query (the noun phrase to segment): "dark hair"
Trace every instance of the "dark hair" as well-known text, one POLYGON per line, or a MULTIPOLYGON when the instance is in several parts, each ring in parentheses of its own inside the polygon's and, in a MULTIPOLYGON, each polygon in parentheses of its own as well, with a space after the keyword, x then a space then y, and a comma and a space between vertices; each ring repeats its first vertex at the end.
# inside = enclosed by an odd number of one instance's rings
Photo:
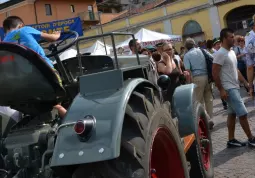
POLYGON ((143 52, 147 52, 149 56, 150 52, 148 49, 144 48, 142 48, 139 52, 138 50, 138 54, 142 54, 143 52))
POLYGON ((235 32, 231 29, 229 28, 225 28, 221 30, 220 35, 220 41, 223 42, 223 39, 228 37, 228 33, 233 33, 235 32))
POLYGON ((213 47, 213 40, 207 40, 206 45, 207 49, 212 49, 213 47))
POLYGON ((25 23, 23 21, 20 17, 16 16, 10 16, 6 18, 3 23, 3 27, 5 32, 9 30, 17 27, 18 25, 23 24, 25 23))
POLYGON ((155 62, 159 62, 161 60, 161 56, 158 52, 154 52, 152 55, 152 57, 155 62))
POLYGON ((175 46, 172 46, 174 51, 174 55, 179 55, 178 51, 176 50, 175 46))
POLYGON ((133 40, 135 39, 131 39, 129 42, 129 47, 131 50, 131 47, 134 47, 136 43, 137 39, 133 40))

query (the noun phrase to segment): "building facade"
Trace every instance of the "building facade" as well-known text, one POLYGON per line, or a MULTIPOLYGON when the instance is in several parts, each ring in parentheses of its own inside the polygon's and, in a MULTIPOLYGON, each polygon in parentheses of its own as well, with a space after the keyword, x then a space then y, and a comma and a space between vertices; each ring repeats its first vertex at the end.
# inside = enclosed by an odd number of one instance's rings
MULTIPOLYGON (((182 35, 184 39, 188 37, 193 37, 196 41, 200 41, 219 37, 220 30, 225 27, 229 27, 234 29, 236 33, 244 35, 249 29, 247 25, 251 20, 254 13, 255 15, 255 1, 249 0, 178 0, 178 1, 161 6, 148 11, 147 11, 104 24, 102 27, 104 33, 115 31, 130 32, 135 33, 141 28, 145 28, 159 32, 178 35, 182 35)), ((85 36, 96 35, 102 33, 101 27, 90 30, 84 32, 85 36)), ((122 38, 116 38, 120 41, 125 40, 122 38)))
POLYGON ((99 11, 101 11, 105 13, 119 13, 121 11, 137 8, 141 7, 145 5, 154 1, 156 0, 96 0, 99 11))
POLYGON ((89 26, 99 24, 99 19, 97 11, 96 0, 71 0, 73 1, 67 0, 11 0, 4 3, 0 4, 0 23, 2 23, 5 18, 9 16, 14 15, 18 16, 22 18, 26 24, 35 24, 71 18, 79 16, 83 22, 84 29, 88 28, 89 26))

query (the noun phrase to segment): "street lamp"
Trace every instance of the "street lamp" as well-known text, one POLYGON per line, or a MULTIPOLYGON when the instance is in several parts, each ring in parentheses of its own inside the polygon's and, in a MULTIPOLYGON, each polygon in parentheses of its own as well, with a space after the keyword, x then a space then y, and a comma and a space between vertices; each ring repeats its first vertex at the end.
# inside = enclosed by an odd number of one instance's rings
MULTIPOLYGON (((103 35, 103 32, 104 34, 102 25, 101 20, 101 16, 102 12, 100 11, 98 11, 99 20, 100 24, 101 32, 103 35)), ((103 41, 105 49, 106 55, 108 55, 107 52, 106 45, 104 37, 102 37, 103 39, 103 41)))

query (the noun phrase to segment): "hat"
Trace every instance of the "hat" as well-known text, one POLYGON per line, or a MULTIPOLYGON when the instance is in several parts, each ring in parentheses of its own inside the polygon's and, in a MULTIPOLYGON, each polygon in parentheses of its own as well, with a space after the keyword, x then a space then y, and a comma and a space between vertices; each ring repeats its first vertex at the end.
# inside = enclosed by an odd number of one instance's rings
POLYGON ((218 38, 214 38, 213 41, 213 45, 217 44, 216 43, 220 42, 220 39, 218 38))
POLYGON ((153 46, 149 45, 149 46, 144 47, 151 52, 157 51, 156 50, 153 46))

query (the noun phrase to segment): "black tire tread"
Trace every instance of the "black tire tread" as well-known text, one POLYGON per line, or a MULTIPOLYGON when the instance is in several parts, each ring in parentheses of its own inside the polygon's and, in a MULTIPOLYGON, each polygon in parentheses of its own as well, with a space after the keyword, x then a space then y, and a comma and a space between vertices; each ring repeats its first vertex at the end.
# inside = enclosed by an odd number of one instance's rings
MULTIPOLYGON (((149 171, 141 165, 147 165, 149 161, 145 159, 146 155, 146 146, 148 146, 147 140, 151 138, 153 133, 150 129, 150 125, 152 122, 152 118, 157 108, 162 108, 156 92, 155 94, 153 88, 145 87, 141 89, 143 90, 134 91, 129 100, 126 110, 124 122, 122 131, 121 152, 120 157, 114 160, 105 162, 100 164, 101 166, 100 170, 96 170, 97 174, 95 178, 145 178, 149 171), (142 168, 144 171, 144 175, 135 174, 138 169, 139 174, 142 168), (123 168, 118 169, 120 165, 124 165, 123 168), (127 154, 123 154, 123 152, 127 152, 127 154), (127 160, 126 163, 122 160, 127 160)), ((177 132, 176 125, 174 125, 172 119, 170 119, 166 122, 171 122, 170 125, 173 125, 177 132)), ((82 174, 85 176, 81 178, 93 178, 86 174, 82 174)), ((171 118, 169 111, 164 109, 166 112, 169 118, 171 118)), ((159 123, 166 124, 165 121, 158 120, 159 123)))
MULTIPOLYGON (((213 161, 211 158, 211 170, 208 172, 205 171, 202 164, 200 154, 201 156, 200 148, 198 144, 199 142, 197 134, 197 131, 195 134, 196 135, 196 139, 189 150, 187 154, 187 157, 191 165, 190 176, 190 178, 212 178, 214 177, 213 170, 213 161)), ((193 106, 193 114, 195 121, 194 121, 196 125, 195 124, 196 132, 198 129, 198 117, 197 115, 200 110, 204 111, 205 112, 201 114, 204 114, 206 118, 209 118, 208 114, 206 112, 200 103, 196 101, 194 101, 193 106)), ((212 158, 212 144, 210 144, 211 156, 212 158)), ((209 131, 209 126, 207 121, 206 123, 207 127, 208 131, 209 131)), ((210 143, 211 141, 211 137, 209 132, 209 137, 210 143)))

